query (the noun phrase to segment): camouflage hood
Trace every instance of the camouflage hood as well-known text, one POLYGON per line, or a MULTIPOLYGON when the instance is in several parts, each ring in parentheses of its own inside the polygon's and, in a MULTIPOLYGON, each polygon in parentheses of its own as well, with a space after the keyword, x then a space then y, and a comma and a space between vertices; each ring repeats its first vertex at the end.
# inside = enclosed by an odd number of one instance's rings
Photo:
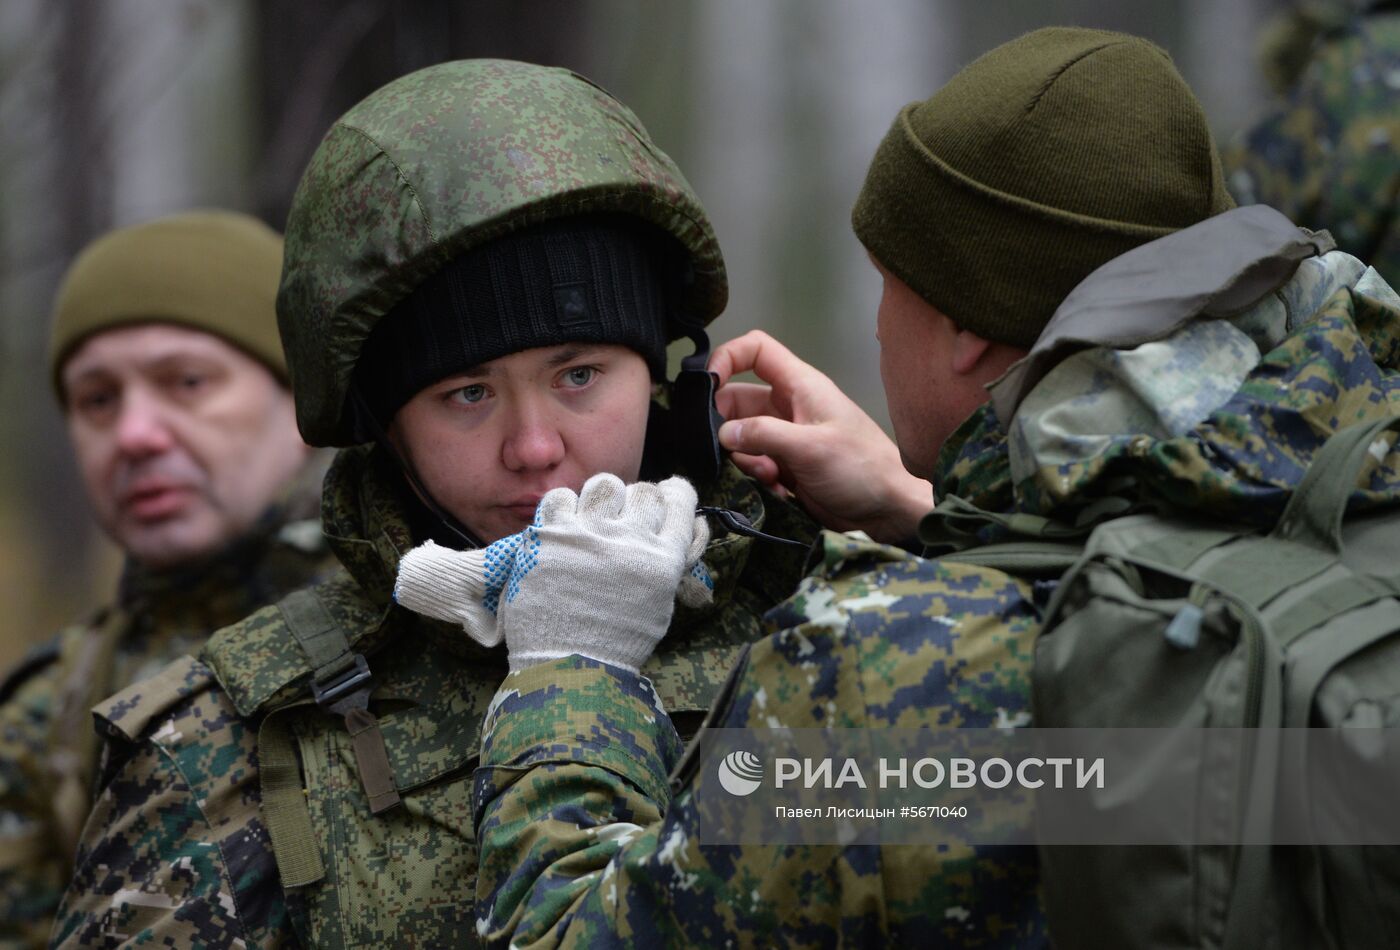
MULTIPOLYGON (((1275 521, 1319 446, 1339 428, 1400 412, 1400 299, 1375 271, 1344 252, 1334 251, 1303 260, 1287 280, 1254 305, 1232 316, 1199 316, 1168 328, 1161 338, 1122 348, 1099 346, 1079 350, 1057 362, 1019 401, 1009 426, 1003 427, 992 404, 976 412, 944 446, 936 479, 938 497, 958 495, 989 511, 1019 510, 1067 521, 1094 516, 1094 504, 1109 495, 1188 508, 1204 516, 1267 525, 1275 521)), ((1378 451, 1369 487, 1352 500, 1361 505, 1400 501, 1400 451, 1378 451)), ((1205 222, 1230 237, 1231 217, 1251 208, 1205 222)))
POLYGON ((463 252, 531 224, 578 213, 611 212, 637 216, 678 240, 690 259, 675 317, 702 325, 721 312, 728 298, 725 270, 714 232, 694 192, 669 157, 656 146, 633 113, 601 89, 569 71, 501 60, 472 60, 440 64, 403 77, 378 90, 339 119, 319 145, 297 189, 287 222, 284 265, 277 306, 302 435, 312 445, 348 445, 354 441, 345 396, 362 344, 375 324, 429 275, 463 252))

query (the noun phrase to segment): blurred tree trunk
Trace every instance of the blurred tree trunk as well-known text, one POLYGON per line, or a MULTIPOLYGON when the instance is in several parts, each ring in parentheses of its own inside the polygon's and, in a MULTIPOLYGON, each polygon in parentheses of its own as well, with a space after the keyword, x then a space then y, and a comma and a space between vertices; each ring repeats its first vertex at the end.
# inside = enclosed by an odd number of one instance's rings
POLYGON ((394 78, 435 63, 453 59, 490 56, 550 64, 576 61, 590 4, 531 0, 493 0, 470 3, 430 0, 408 4, 385 0, 301 0, 297 3, 256 0, 256 34, 261 136, 257 211, 277 228, 283 226, 294 189, 310 156, 328 127, 356 102, 394 78))
POLYGON ((64 23, 59 35, 56 63, 58 131, 51 196, 57 207, 60 232, 60 260, 68 260, 110 225, 110 196, 102 186, 109 176, 110 164, 107 146, 102 137, 104 122, 100 113, 102 98, 92 67, 97 57, 101 0, 69 0, 60 6, 64 23))

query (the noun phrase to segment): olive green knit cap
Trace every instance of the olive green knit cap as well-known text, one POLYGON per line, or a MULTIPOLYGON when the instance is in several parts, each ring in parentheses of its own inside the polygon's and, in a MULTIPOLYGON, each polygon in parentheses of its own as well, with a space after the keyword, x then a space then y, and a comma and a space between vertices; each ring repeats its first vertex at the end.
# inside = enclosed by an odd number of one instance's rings
POLYGON ((82 342, 95 333, 120 326, 148 323, 174 323, 220 336, 262 363, 285 383, 288 375, 277 327, 275 301, 282 263, 282 237, 254 217, 234 212, 211 210, 176 214, 110 232, 87 246, 68 269, 55 299, 49 350, 49 370, 60 403, 64 400, 60 374, 65 362, 82 342))
POLYGON ((1076 28, 1049 28, 1033 32, 996 48, 966 67, 930 99, 904 107, 878 149, 851 216, 856 234, 877 261, 958 325, 988 339, 1029 348, 1060 303, 1092 270, 1131 249, 1233 207, 1203 110, 1165 52, 1150 42, 1124 34, 1076 28))

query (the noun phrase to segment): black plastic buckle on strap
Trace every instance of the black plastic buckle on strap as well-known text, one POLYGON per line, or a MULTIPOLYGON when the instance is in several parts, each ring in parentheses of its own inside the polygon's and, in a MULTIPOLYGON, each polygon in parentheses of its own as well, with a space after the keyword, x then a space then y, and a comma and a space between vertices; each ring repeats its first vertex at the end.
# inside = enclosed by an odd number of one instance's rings
POLYGON ((357 653, 352 656, 353 665, 323 680, 312 680, 311 691, 318 705, 335 713, 344 714, 344 710, 335 708, 342 701, 358 692, 363 691, 367 703, 371 673, 363 656, 357 653))

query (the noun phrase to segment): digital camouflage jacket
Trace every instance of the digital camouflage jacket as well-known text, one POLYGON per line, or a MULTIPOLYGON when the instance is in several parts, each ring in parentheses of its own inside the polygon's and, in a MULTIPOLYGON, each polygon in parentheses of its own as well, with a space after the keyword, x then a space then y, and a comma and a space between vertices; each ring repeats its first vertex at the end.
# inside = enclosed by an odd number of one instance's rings
MULTIPOLYGON (((476 780, 476 822, 482 857, 478 889, 479 925, 492 946, 843 946, 1041 947, 1048 941, 1038 899, 1034 848, 883 846, 707 846, 699 843, 693 773, 676 770, 681 747, 645 678, 575 657, 509 675, 494 700, 476 780)), ((1129 348, 1090 347, 1062 360, 1023 398, 1008 428, 989 405, 973 415, 943 447, 937 488, 992 512, 1072 513, 1094 500, 1125 491, 1233 522, 1273 523, 1318 447, 1338 428, 1400 412, 1400 298, 1376 273, 1341 251, 1303 260, 1286 283, 1239 317, 1190 320, 1164 339, 1129 348)), ((821 558, 794 596, 767 616, 770 634, 749 649, 708 722, 720 728, 1008 727, 1030 725, 1029 686, 1039 615, 1033 586, 994 569, 917 557, 852 536, 825 533, 821 558)), ((1400 451, 1392 450, 1351 499, 1357 505, 1400 499, 1400 451)))
MULTIPOLYGON (((76 874, 54 935, 61 945, 113 945, 124 940, 186 946, 461 946, 475 943, 474 884, 478 859, 472 823, 471 785, 487 703, 507 669, 505 650, 479 648, 458 628, 423 618, 391 603, 398 558, 412 546, 398 475, 382 452, 362 447, 342 451, 327 480, 323 514, 327 535, 349 574, 316 588, 316 601, 366 662, 374 683, 370 708, 382 733, 397 804, 374 816, 357 764, 358 749, 343 720, 319 707, 308 689, 313 670, 287 623, 300 594, 217 634, 199 660, 186 659, 141 686, 117 695, 97 711, 114 750, 102 798, 84 833, 76 874)), ((715 602, 700 611, 678 607, 666 644, 646 667, 682 732, 694 732, 743 646, 760 635, 760 616, 796 585, 804 555, 799 549, 717 532, 703 558, 716 583, 715 602)), ((796 509, 765 494, 730 465, 701 501, 741 512, 769 533, 811 540, 815 529, 796 509)))
POLYGON ((1303 226, 1330 229, 1342 249, 1372 264, 1388 282, 1400 283, 1400 164, 1395 157, 1400 145, 1400 3, 1368 3, 1377 9, 1365 15, 1353 12, 1318 41, 1303 72, 1281 103, 1223 154, 1230 189, 1241 205, 1259 202, 1273 206, 1303 226))
POLYGON ((212 563, 187 571, 155 575, 128 563, 115 604, 64 630, 17 669, 0 689, 5 701, 0 706, 0 947, 45 946, 54 915, 72 871, 72 856, 92 803, 99 744, 92 724, 91 707, 120 689, 151 676, 183 654, 197 653, 214 630, 233 623, 296 589, 333 573, 336 563, 321 534, 315 506, 326 464, 319 458, 310 464, 262 529, 212 563))

